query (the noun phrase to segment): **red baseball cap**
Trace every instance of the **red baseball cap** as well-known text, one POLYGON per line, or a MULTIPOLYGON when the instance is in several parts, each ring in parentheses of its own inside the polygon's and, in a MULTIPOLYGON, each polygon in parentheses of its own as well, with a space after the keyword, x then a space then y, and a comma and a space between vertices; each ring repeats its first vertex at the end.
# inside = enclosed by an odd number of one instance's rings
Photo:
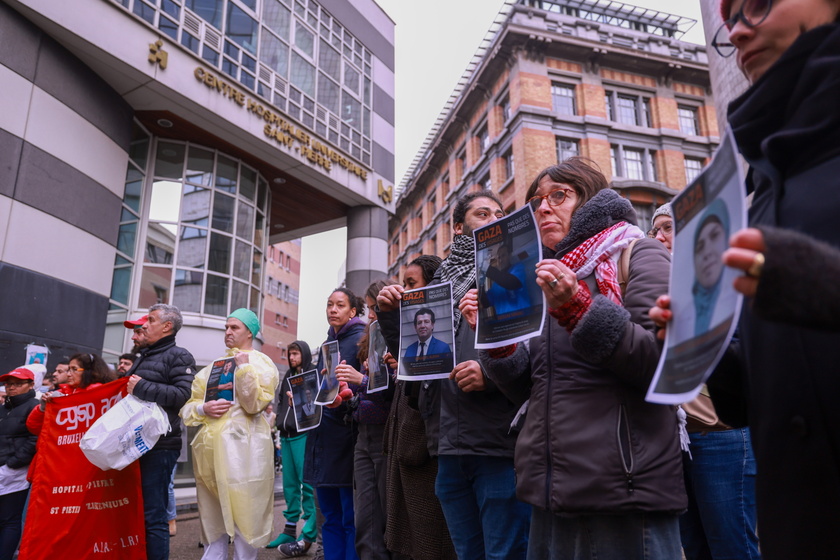
POLYGON ((125 328, 130 329, 134 329, 142 326, 146 323, 148 319, 148 315, 145 315, 140 318, 133 321, 124 321, 125 328))
POLYGON ((19 367, 4 375, 0 376, 0 382, 6 382, 13 378, 24 380, 34 381, 35 377, 34 372, 27 368, 23 367, 19 367))

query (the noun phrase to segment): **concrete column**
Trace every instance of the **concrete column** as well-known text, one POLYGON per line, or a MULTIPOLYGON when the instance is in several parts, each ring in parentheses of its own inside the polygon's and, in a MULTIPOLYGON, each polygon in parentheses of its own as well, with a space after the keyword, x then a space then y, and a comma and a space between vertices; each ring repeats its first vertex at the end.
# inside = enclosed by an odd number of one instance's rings
POLYGON ((347 218, 347 252, 346 277, 347 285, 355 294, 362 296, 367 287, 374 281, 387 276, 388 240, 388 214, 386 210, 377 206, 358 206, 350 209, 347 218))

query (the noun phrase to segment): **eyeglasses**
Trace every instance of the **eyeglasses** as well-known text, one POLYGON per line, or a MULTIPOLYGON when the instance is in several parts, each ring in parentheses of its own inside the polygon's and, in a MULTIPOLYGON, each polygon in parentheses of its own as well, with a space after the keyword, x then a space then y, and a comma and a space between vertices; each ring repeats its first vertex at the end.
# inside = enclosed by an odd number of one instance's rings
POLYGON ((661 226, 653 227, 648 233, 649 238, 655 238, 661 230, 664 235, 670 235, 673 230, 673 221, 666 221, 668 222, 663 222, 661 226))
POLYGON ((740 9, 735 15, 725 21, 718 29, 713 39, 712 44, 720 56, 725 58, 730 56, 736 51, 736 47, 730 42, 729 37, 730 31, 737 23, 739 19, 749 28, 754 28, 761 24, 769 14, 772 6, 772 0, 745 0, 740 9))
POLYGON ((531 197, 527 202, 532 208, 535 211, 539 209, 543 199, 544 199, 548 202, 549 206, 559 206, 565 201, 569 193, 573 193, 574 189, 567 189, 560 188, 552 191, 545 195, 531 197))
POLYGON ((83 368, 79 368, 74 366, 70 366, 68 369, 69 372, 83 372, 86 370, 83 368))
POLYGON ((32 381, 22 381, 18 382, 8 381, 5 384, 6 387, 19 387, 27 385, 31 383, 35 383, 32 381))

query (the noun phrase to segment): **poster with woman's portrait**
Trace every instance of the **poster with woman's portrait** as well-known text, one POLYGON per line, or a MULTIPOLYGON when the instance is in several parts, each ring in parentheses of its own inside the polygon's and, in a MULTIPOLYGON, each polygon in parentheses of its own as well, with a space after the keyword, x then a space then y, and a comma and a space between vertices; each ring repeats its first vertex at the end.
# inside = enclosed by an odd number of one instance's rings
POLYGON ((542 247, 532 209, 529 204, 515 212, 474 231, 478 290, 478 313, 475 348, 488 349, 504 346, 531 338, 541 333, 545 316, 545 296, 536 282, 536 263, 542 259, 542 247))
POLYGON ((710 164, 672 203, 675 232, 670 283, 671 308, 674 318, 668 325, 664 351, 647 396, 648 401, 666 404, 677 404, 693 400, 725 350, 735 330, 743 298, 733 287, 733 282, 741 272, 723 265, 722 254, 728 247, 730 235, 746 226, 744 177, 738 160, 734 141, 729 131, 710 164))
POLYGON ((317 370, 314 369, 288 378, 289 388, 292 395, 292 407, 295 418, 297 431, 301 432, 313 429, 320 425, 323 407, 314 401, 319 389, 319 381, 317 370))

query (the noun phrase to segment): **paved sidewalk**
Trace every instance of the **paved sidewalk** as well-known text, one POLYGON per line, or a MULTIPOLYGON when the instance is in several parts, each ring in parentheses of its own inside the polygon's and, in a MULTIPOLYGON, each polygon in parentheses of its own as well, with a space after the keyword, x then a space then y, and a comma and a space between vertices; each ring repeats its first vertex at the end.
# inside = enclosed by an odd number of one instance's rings
MULTIPOLYGON (((195 491, 195 487, 175 488, 177 512, 178 510, 177 533, 170 541, 170 560, 198 560, 202 557, 204 549, 199 547, 201 531, 199 522, 195 491)), ((282 478, 279 473, 275 481, 274 524, 275 532, 272 536, 276 536, 283 527, 284 523, 283 513, 285 506, 282 489, 282 478)), ((276 560, 281 558, 276 550, 263 549, 258 552, 257 560, 276 560)), ((229 548, 229 558, 233 558, 233 547, 232 544, 229 548)), ((302 558, 312 557, 314 552, 314 546, 308 555, 302 558)))

